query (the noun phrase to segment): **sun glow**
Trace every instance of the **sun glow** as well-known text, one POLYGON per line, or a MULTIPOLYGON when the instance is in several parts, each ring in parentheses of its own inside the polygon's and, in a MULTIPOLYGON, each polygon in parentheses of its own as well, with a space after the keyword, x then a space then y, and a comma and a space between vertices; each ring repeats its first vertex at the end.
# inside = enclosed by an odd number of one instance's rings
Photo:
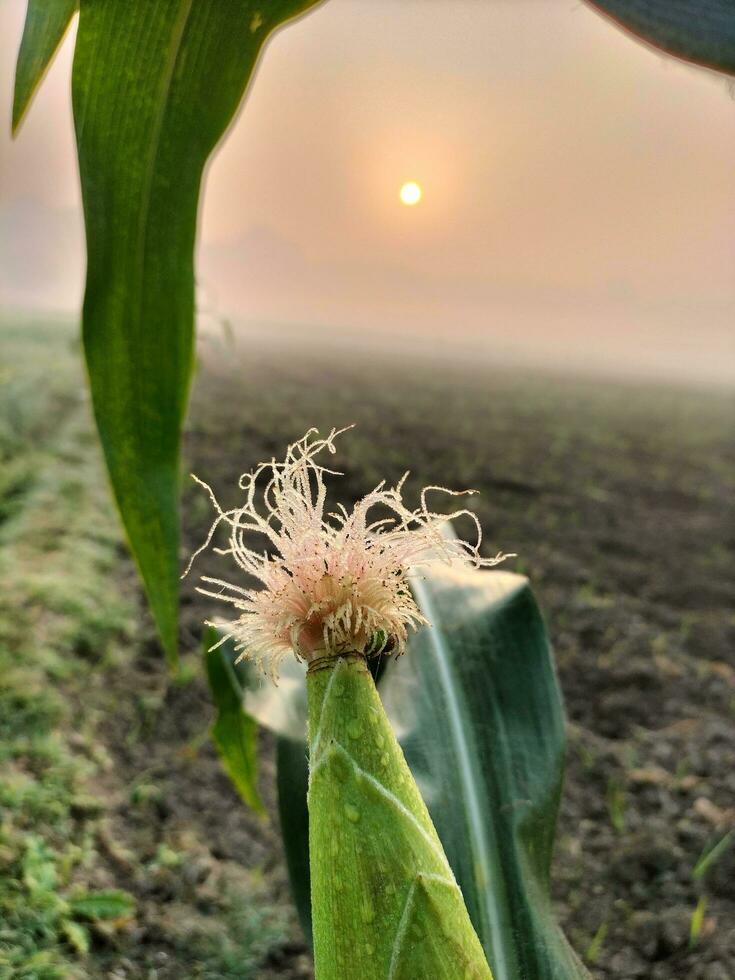
POLYGON ((399 196, 402 203, 407 206, 415 206, 421 201, 423 194, 421 186, 414 181, 410 181, 403 184, 400 189, 399 196))

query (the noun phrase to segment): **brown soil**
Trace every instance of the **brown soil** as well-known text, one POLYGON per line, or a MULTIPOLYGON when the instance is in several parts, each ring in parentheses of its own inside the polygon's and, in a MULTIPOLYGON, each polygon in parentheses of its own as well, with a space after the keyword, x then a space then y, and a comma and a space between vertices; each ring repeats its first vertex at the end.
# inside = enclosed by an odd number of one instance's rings
MULTIPOLYGON (((235 500, 238 474, 282 449, 310 425, 359 424, 342 445, 343 500, 409 469, 416 475, 407 489, 435 482, 482 490, 478 511, 491 552, 500 547, 521 555, 515 566, 533 581, 554 643, 569 719, 569 758, 554 871, 554 894, 560 922, 597 979, 726 980, 735 976, 735 841, 700 878, 694 871, 701 856, 735 827, 735 618, 733 401, 729 395, 478 370, 366 364, 366 357, 342 355, 331 363, 271 347, 254 354, 209 342, 200 365, 186 439, 187 466, 213 485, 223 501, 235 500), (692 935, 692 915, 701 901, 701 927, 692 935)), ((218 977, 311 978, 310 959, 291 907, 275 810, 273 746, 267 734, 260 737, 261 790, 272 819, 264 822, 241 805, 206 738, 212 707, 197 661, 203 619, 220 611, 196 594, 194 575, 184 583, 181 631, 187 682, 170 681, 141 598, 141 630, 129 654, 93 674, 84 690, 67 686, 81 713, 92 705, 100 715, 98 734, 110 764, 101 767, 91 792, 108 803, 108 815, 96 830, 104 868, 93 883, 128 888, 140 903, 133 927, 99 939, 87 975, 116 978, 218 977), (251 934, 276 929, 257 966, 211 973, 198 966, 188 936, 216 931, 223 893, 248 894, 265 918, 247 922, 251 934)), ((209 504, 188 484, 184 496, 185 553, 201 542, 210 518, 209 504)), ((222 560, 207 554, 196 571, 223 571, 222 560)))

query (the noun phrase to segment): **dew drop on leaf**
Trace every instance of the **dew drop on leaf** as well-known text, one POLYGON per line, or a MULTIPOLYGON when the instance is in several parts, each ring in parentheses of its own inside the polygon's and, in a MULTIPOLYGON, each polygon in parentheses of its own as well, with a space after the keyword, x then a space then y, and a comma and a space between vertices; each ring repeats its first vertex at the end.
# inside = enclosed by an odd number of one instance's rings
POLYGON ((349 803, 345 805, 344 810, 348 820, 353 823, 359 822, 360 818, 360 812, 357 807, 349 803))

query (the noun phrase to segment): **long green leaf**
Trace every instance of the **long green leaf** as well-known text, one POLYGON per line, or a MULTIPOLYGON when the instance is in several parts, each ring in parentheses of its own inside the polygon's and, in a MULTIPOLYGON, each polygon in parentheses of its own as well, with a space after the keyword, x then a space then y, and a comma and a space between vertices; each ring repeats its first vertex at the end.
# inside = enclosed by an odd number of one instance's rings
POLYGON ((731 0, 587 0, 591 5, 643 40, 677 57, 730 74, 735 74, 735 3, 731 0))
POLYGON ((21 43, 17 59, 12 117, 12 132, 16 133, 24 115, 61 41, 78 6, 77 0, 29 0, 21 43))
POLYGON ((241 685, 235 671, 232 652, 226 644, 210 649, 217 640, 217 633, 210 628, 205 635, 205 655, 208 681, 217 714, 211 729, 211 735, 223 766, 244 802, 257 812, 264 814, 265 810, 257 788, 257 741, 258 723, 244 711, 241 685))
POLYGON ((382 694, 410 766, 420 786, 497 980, 570 980, 587 976, 554 920, 549 893, 549 872, 563 773, 565 743, 563 710, 546 632, 527 580, 511 573, 458 571, 439 566, 414 583, 416 598, 433 627, 423 629, 412 642, 409 656, 388 664, 381 685, 382 694))
POLYGON ((192 366, 194 293, 193 256, 200 184, 205 163, 236 112, 265 37, 280 23, 312 6, 317 0, 274 0, 261 4, 235 0, 82 0, 73 72, 73 101, 86 229, 88 260, 83 316, 83 336, 95 415, 116 499, 167 654, 175 663, 177 643, 179 523, 178 519, 180 434, 187 403, 192 366))
POLYGON ((307 942, 311 944, 312 928, 310 893, 308 812, 306 806, 308 783, 308 757, 305 739, 297 740, 281 735, 277 739, 277 784, 280 822, 288 870, 294 901, 307 942))
POLYGON ((304 665, 290 657, 283 663, 277 687, 246 663, 235 664, 238 655, 231 639, 226 640, 215 650, 208 649, 221 638, 212 627, 205 633, 204 642, 210 689, 221 720, 223 714, 248 721, 239 740, 234 732, 220 730, 214 741, 224 766, 247 805, 262 809, 259 798, 255 805, 252 794, 256 793, 257 760, 255 735, 260 724, 276 733, 278 806, 284 848, 294 900, 307 941, 311 943, 311 918, 308 844, 309 832, 306 805, 308 782, 308 755, 306 743, 307 708, 304 665))

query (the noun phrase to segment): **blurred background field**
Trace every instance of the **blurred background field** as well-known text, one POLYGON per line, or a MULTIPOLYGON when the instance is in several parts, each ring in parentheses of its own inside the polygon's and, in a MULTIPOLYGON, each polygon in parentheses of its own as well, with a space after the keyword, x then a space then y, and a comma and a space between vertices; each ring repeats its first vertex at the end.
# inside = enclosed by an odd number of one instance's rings
MULTIPOLYGON (((429 482, 482 491, 472 502, 486 530, 486 552, 517 551, 511 567, 531 576, 553 639, 569 718, 569 760, 555 864, 554 898, 566 932, 597 978, 727 980, 735 975, 735 730, 734 398, 731 390, 606 381, 464 363, 437 349, 406 358, 325 333, 298 342, 264 330, 249 336, 211 330, 203 335, 185 448, 186 466, 211 484, 223 501, 235 501, 238 474, 281 450, 308 427, 358 423, 334 462, 346 474, 340 491, 354 498, 410 469, 408 496, 429 482)), ((0 329, 0 977, 309 978, 310 959, 291 908, 275 814, 271 744, 262 736, 262 789, 272 817, 265 823, 244 809, 221 770, 206 734, 211 715, 199 648, 203 618, 221 612, 194 592, 197 575, 223 566, 206 556, 184 584, 182 671, 170 679, 112 508, 93 426, 75 329, 70 323, 16 319, 0 329), (84 907, 78 897, 93 890, 114 892, 128 902, 107 909, 84 907)), ((184 480, 185 557, 202 539, 212 517, 202 491, 184 480)))

